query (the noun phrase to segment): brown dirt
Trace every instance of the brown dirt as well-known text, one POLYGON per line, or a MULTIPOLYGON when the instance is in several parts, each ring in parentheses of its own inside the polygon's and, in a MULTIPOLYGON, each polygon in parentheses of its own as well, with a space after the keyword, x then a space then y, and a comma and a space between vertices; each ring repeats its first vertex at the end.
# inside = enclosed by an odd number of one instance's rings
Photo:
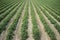
POLYGON ((42 13, 42 14, 44 17, 46 21, 55 34, 55 35, 57 39, 58 40, 60 40, 60 35, 56 29, 52 23, 51 25, 51 23, 46 16, 42 13))
MULTIPOLYGON (((58 40, 60 40, 60 35, 56 29, 52 23, 51 25, 51 23, 48 19, 43 13, 43 11, 40 11, 44 17, 46 21, 55 34, 55 35, 57 39, 58 40)), ((39 10, 41 9, 39 8, 38 8, 39 10)), ((46 11, 48 12, 47 9, 46 11)))
POLYGON ((7 26, 11 25, 11 24, 13 21, 15 17, 15 14, 11 19, 6 27, 6 30, 2 32, 1 37, 0 35, 0 40, 5 40, 6 39, 7 31, 9 27, 7 26))
MULTIPOLYGON (((51 15, 50 14, 47 10, 46 13, 51 16, 51 18, 53 18, 60 26, 60 22, 59 22, 51 15)), ((41 5, 40 7, 43 9, 44 9, 41 5)))
MULTIPOLYGON (((42 10, 41 12, 45 19, 48 24, 55 34, 55 35, 57 39, 58 40, 60 40, 60 36, 58 32, 54 26, 52 23, 51 25, 51 23, 48 19, 43 13, 42 10)), ((40 9, 39 8, 39 10, 40 10, 40 9)))
POLYGON ((30 6, 30 2, 29 4, 29 16, 28 23, 29 21, 28 26, 28 34, 29 38, 26 40, 34 40, 32 36, 33 36, 32 32, 32 28, 33 26, 31 20, 32 22, 31 17, 31 13, 30 9, 31 11, 30 6))
POLYGON ((15 35, 13 39, 14 40, 21 40, 20 32, 22 24, 22 21, 25 13, 25 9, 27 4, 26 2, 24 9, 23 9, 21 17, 20 17, 17 25, 16 30, 14 33, 15 35))
MULTIPOLYGON (((8 32, 9 26, 10 25, 11 25, 16 16, 16 13, 11 19, 6 27, 6 30, 2 32, 1 37, 0 35, 0 40, 6 40, 7 30, 8 32)), ((19 5, 20 5, 20 4, 19 3, 19 5)), ((16 8, 17 8, 17 7, 16 6, 16 8)))
MULTIPOLYGON (((41 40, 50 40, 50 38, 46 32, 45 31, 44 26, 39 17, 34 6, 33 6, 35 13, 36 19, 41 32, 41 40)), ((33 4, 32 3, 32 5, 33 5, 33 4)))
POLYGON ((57 22, 60 26, 60 22, 59 22, 51 15, 50 15, 48 11, 45 11, 57 22))

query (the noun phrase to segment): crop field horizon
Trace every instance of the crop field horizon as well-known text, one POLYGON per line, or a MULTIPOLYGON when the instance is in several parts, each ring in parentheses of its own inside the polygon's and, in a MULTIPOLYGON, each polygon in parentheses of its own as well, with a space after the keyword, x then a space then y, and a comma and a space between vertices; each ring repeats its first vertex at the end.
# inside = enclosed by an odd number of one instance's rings
POLYGON ((0 0, 0 40, 60 40, 60 0, 0 0))

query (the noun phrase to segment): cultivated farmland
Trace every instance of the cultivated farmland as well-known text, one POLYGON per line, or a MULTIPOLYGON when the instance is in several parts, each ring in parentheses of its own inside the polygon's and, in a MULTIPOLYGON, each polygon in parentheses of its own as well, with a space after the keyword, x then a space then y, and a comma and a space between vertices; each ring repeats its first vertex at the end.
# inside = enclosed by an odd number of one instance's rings
POLYGON ((58 0, 0 0, 0 40, 60 40, 60 1, 58 0))

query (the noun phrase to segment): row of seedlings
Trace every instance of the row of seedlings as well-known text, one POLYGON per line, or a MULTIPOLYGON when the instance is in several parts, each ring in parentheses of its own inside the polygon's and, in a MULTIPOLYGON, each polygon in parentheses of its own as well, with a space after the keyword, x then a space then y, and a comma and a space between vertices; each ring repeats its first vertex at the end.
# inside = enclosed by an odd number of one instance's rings
POLYGON ((28 33, 27 28, 28 30, 28 3, 25 9, 25 13, 22 21, 21 32, 21 40, 26 40, 28 37, 28 33))
POLYGON ((15 13, 16 15, 16 12, 20 6, 21 5, 23 4, 21 3, 19 4, 18 5, 18 6, 13 9, 15 10, 13 10, 9 13, 10 14, 6 16, 0 23, 0 33, 1 35, 2 31, 6 29, 6 26, 10 20, 14 15, 15 13))
MULTIPOLYGON (((45 30, 51 39, 52 40, 57 40, 55 35, 53 31, 51 29, 47 23, 45 19, 40 12, 41 10, 38 9, 36 4, 35 3, 35 7, 38 14, 40 18, 40 19, 42 22, 44 26, 45 30)), ((42 11, 43 11, 43 10, 42 9, 42 11)))
POLYGON ((14 8, 20 3, 17 3, 14 5, 3 13, 3 14, 0 15, 0 21, 3 20, 14 8))
POLYGON ((52 12, 53 11, 47 8, 48 7, 43 6, 45 9, 46 10, 56 19, 60 22, 60 16, 59 16, 56 14, 52 12))
MULTIPOLYGON (((8 6, 9 6, 14 3, 19 2, 17 1, 13 1, 15 0, 11 1, 10 2, 6 4, 1 2, 0 4, 1 6, 0 10, 1 8, 1 10, 7 7, 8 6)), ((6 0, 6 1, 7 1, 8 0, 6 0)))
MULTIPOLYGON (((55 27, 58 31, 60 34, 60 25, 49 15, 46 11, 45 9, 44 11, 43 11, 46 16, 50 21, 53 25, 54 24, 55 27)), ((42 8, 42 10, 43 10, 43 9, 42 8)))
POLYGON ((15 4, 18 2, 14 2, 16 3, 13 3, 5 8, 1 10, 0 9, 0 14, 4 13, 4 12, 10 8, 15 4))
POLYGON ((6 40, 12 40, 14 35, 14 31, 15 31, 18 21, 21 15, 21 13, 23 9, 25 4, 22 4, 21 7, 20 6, 15 15, 15 19, 14 17, 13 21, 9 26, 8 30, 7 31, 6 40))
MULTIPOLYGON (((55 13, 60 16, 60 13, 58 12, 60 12, 58 8, 57 10, 51 7, 48 7, 48 5, 44 5, 51 10, 55 13)), ((43 5, 43 4, 38 3, 41 5, 43 5)))
POLYGON ((46 5, 45 6, 49 8, 47 9, 49 9, 59 16, 60 16, 59 11, 54 9, 51 7, 46 6, 46 5))
POLYGON ((58 15, 60 16, 60 15, 59 11, 56 10, 50 7, 46 6, 47 7, 58 15))
POLYGON ((32 4, 30 5, 31 9, 31 14, 33 27, 32 29, 33 35, 34 40, 40 40, 40 32, 36 21, 35 14, 33 13, 35 13, 33 9, 32 4))
MULTIPOLYGON (((58 31, 60 34, 60 25, 48 14, 46 10, 45 10, 41 7, 41 9, 46 16, 50 21, 53 25, 54 24, 55 27, 58 31)), ((40 8, 40 6, 38 4, 39 8, 40 8)))
POLYGON ((10 4, 5 4, 1 3, 0 6, 1 4, 0 9, 1 10, 9 6, 15 2, 13 1, 11 2, 8 3, 10 4))
MULTIPOLYGON (((58 15, 60 15, 60 10, 59 9, 55 9, 53 6, 53 8, 48 5, 46 5, 46 6, 58 15)), ((43 4, 40 3, 38 3, 42 5, 45 4, 43 1, 43 4)), ((56 3, 56 2, 55 1, 55 3, 56 3)))

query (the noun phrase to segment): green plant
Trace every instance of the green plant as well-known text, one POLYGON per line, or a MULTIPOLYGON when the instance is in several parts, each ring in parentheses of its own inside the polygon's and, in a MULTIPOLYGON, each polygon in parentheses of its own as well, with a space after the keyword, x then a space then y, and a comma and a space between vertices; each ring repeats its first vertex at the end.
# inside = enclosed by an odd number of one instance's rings
POLYGON ((21 15, 22 9, 24 6, 24 4, 21 4, 23 5, 19 8, 19 12, 18 10, 15 15, 17 17, 14 18, 12 23, 10 24, 8 29, 7 32, 6 40, 12 40, 14 33, 14 32, 16 28, 16 26, 21 15), (21 9, 21 10, 20 11, 20 9, 21 9))
POLYGON ((32 30, 33 34, 33 38, 36 40, 40 40, 40 36, 41 36, 38 26, 36 21, 35 14, 33 13, 35 13, 33 9, 32 4, 30 5, 31 9, 31 14, 33 27, 32 30))
POLYGON ((19 4, 15 9, 11 11, 9 15, 6 16, 6 18, 3 18, 5 19, 1 21, 0 24, 0 33, 1 35, 2 31, 6 29, 6 25, 7 25, 11 18, 12 17, 13 17, 17 10, 20 6, 18 6, 22 4, 19 4))
POLYGON ((28 30, 27 32, 28 26, 28 4, 25 9, 25 13, 22 21, 21 32, 21 40, 26 40, 28 37, 28 30))
MULTIPOLYGON (((51 40, 57 40, 54 33, 49 26, 40 12, 40 11, 37 7, 37 5, 35 5, 36 10, 40 18, 40 19, 42 22, 44 26, 45 30, 48 34, 50 36, 51 40)), ((45 10, 40 9, 43 11, 45 10)), ((45 14, 45 13, 44 12, 44 14, 45 14)))

